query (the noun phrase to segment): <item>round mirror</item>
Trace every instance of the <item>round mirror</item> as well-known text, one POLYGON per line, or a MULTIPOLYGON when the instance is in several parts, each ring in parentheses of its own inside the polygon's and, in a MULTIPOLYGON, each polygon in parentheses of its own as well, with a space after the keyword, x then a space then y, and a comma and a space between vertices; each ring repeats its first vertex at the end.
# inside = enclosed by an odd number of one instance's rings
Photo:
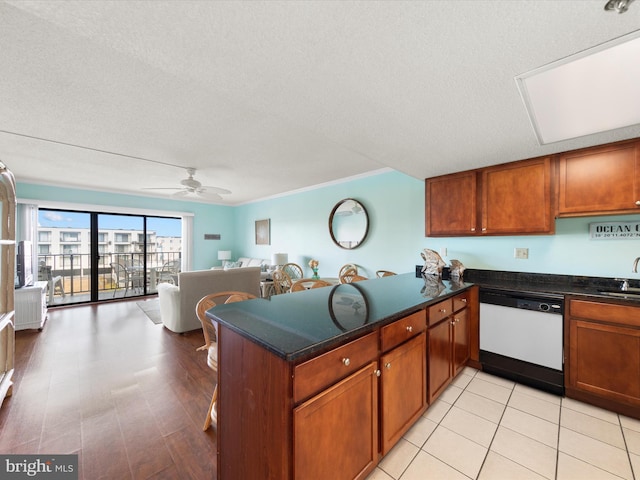
POLYGON ((339 201, 333 209, 329 218, 329 229, 331 237, 335 244, 344 249, 354 249, 361 245, 364 241, 368 232, 369 224, 368 215, 366 210, 362 204, 356 200, 351 198, 339 201))

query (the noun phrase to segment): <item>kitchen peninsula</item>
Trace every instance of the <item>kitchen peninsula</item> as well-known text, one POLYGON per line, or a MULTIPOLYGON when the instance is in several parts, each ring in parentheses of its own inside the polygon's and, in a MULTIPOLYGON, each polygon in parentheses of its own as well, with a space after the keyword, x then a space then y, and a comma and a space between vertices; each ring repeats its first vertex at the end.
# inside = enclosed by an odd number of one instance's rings
POLYGON ((469 283, 417 278, 413 273, 394 276, 276 296, 214 307, 206 314, 219 324, 218 476, 223 479, 365 478, 392 447, 420 416, 469 359, 477 361, 478 339, 478 288, 469 283))

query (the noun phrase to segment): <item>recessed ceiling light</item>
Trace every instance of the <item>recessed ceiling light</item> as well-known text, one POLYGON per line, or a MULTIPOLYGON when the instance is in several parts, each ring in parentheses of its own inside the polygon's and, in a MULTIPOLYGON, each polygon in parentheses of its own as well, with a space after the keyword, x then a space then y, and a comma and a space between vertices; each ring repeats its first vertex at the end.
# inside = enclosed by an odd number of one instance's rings
POLYGON ((640 30, 520 75, 515 78, 539 143, 546 144, 629 126, 640 124, 640 30))

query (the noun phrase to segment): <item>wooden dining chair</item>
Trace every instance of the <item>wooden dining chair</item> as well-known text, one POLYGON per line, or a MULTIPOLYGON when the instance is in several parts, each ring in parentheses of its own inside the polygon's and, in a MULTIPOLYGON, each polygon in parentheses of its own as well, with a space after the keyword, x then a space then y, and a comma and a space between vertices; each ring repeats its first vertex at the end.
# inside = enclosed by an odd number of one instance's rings
POLYGON ((291 285, 290 292, 294 292, 324 287, 333 285, 326 281, 318 279, 307 278, 303 278, 296 281, 291 285))
POLYGON ((396 275, 396 273, 391 271, 383 270, 377 270, 376 272, 376 276, 379 278, 396 275))
POLYGON ((359 281, 366 280, 369 278, 359 275, 356 270, 352 269, 347 269, 340 277, 339 279, 341 284, 356 282, 359 281))
POLYGON ((293 282, 291 278, 287 273, 282 270, 276 270, 272 273, 273 285, 276 296, 277 295, 289 292, 293 282))
POLYGON ((281 269, 283 271, 287 274, 292 281, 294 281, 303 278, 303 270, 298 264, 294 263, 288 263, 283 265, 281 269))
MULTIPOLYGON (((217 333, 218 324, 206 316, 206 311, 215 306, 221 304, 225 304, 247 300, 256 298, 256 296, 247 292, 235 291, 226 291, 224 292, 214 293, 207 295, 199 300, 196 306, 196 314, 201 323, 205 342, 204 345, 196 349, 198 351, 207 350, 207 364, 214 372, 217 378, 218 372, 218 350, 217 346, 218 332, 217 333)), ((218 394, 218 382, 216 377, 216 383, 203 428, 204 432, 211 426, 212 422, 217 424, 217 416, 216 405, 218 394)))
POLYGON ((349 270, 354 270, 357 275, 358 271, 357 265, 351 263, 347 263, 341 267, 339 271, 338 278, 343 277, 341 276, 349 270))

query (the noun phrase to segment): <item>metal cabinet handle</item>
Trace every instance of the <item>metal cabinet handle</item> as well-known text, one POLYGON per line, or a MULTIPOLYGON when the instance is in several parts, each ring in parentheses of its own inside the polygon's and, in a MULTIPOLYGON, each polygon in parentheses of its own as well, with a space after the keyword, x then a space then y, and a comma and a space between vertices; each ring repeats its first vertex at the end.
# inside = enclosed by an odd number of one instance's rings
POLYGON ((442 313, 446 313, 446 309, 440 309, 439 312, 442 313))
POLYGON ((385 363, 385 368, 390 369, 391 367, 391 363, 389 362, 390 363, 385 363))
POLYGON ((382 376, 381 375, 381 371, 379 369, 375 369, 377 370, 374 370, 374 374, 378 377, 382 376))
POLYGON ((455 325, 455 320, 451 320, 450 323, 451 325, 455 325))
POLYGON ((640 206, 640 200, 639 200, 635 202, 636 206, 640 206))
POLYGON ((345 366, 349 366, 350 364, 350 359, 346 357, 342 359, 342 362, 345 366))
POLYGON ((462 301, 460 302, 467 303, 467 299, 466 298, 461 298, 463 299, 459 299, 462 301))
POLYGON ((412 326, 407 326, 406 329, 407 332, 411 333, 413 330, 412 326))

